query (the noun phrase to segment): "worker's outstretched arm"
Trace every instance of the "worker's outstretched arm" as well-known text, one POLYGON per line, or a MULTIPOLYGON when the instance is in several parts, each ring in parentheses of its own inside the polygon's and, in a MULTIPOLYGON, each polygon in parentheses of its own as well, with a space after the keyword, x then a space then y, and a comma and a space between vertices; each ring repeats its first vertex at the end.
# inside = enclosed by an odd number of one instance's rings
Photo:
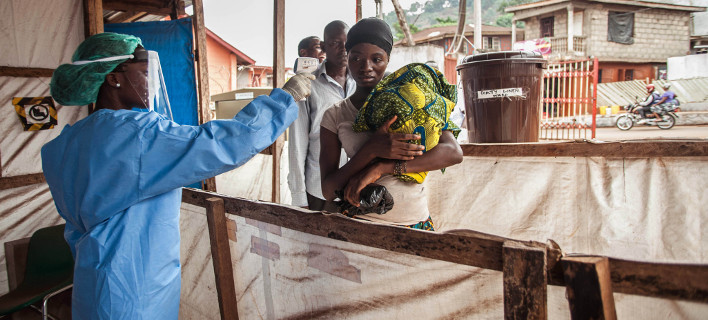
POLYGON ((233 169, 243 164, 256 154, 270 145, 282 134, 298 115, 298 108, 291 96, 280 89, 274 89, 270 96, 260 96, 246 106, 232 119, 211 121, 199 126, 182 126, 168 120, 157 119, 142 130, 139 189, 141 200, 179 187, 191 184, 233 169))

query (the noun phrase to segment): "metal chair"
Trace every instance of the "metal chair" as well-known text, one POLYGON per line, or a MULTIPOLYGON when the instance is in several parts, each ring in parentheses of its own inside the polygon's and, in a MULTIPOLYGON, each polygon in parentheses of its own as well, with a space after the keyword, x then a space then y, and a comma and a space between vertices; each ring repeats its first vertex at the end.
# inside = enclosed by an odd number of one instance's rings
POLYGON ((65 224, 39 229, 31 236, 28 247, 26 269, 24 278, 17 288, 0 297, 0 317, 10 314, 26 307, 31 307, 39 311, 33 304, 42 301, 41 313, 44 320, 55 317, 49 316, 47 309, 48 300, 55 295, 67 290, 73 286, 73 273, 74 261, 70 249, 63 236, 65 224))

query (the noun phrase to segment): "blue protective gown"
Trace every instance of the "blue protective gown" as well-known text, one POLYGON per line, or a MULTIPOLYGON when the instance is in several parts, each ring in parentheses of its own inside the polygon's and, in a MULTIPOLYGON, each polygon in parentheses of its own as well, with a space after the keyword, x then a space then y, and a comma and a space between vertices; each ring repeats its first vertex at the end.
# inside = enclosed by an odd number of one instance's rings
POLYGON ((290 95, 279 89, 274 89, 270 96, 259 96, 232 119, 212 121, 200 126, 181 126, 153 112, 100 110, 70 126, 66 126, 58 137, 45 145, 41 151, 43 170, 59 213, 66 221, 65 237, 75 257, 75 265, 72 313, 74 319, 177 319, 180 299, 180 242, 179 221, 182 187, 236 168, 273 142, 298 116, 298 108, 290 95))

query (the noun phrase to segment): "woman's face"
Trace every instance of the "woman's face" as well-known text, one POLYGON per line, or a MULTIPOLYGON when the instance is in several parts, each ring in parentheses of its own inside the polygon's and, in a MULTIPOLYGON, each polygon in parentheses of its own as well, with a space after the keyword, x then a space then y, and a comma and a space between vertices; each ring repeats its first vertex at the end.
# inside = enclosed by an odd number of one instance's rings
POLYGON ((348 65, 351 73, 358 87, 373 88, 383 77, 389 61, 388 54, 382 49, 375 45, 367 43, 360 43, 351 48, 348 55, 348 65))
POLYGON ((120 92, 121 101, 125 103, 129 107, 148 108, 148 102, 149 93, 148 86, 148 62, 142 62, 124 63, 122 66, 119 79, 120 79, 122 89, 120 92))

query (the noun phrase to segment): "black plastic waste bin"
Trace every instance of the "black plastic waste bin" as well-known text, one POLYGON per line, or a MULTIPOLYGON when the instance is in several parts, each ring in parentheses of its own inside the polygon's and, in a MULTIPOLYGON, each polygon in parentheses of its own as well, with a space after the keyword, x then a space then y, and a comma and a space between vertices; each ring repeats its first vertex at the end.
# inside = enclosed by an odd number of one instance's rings
POLYGON ((539 108, 541 96, 542 70, 547 67, 547 62, 539 53, 522 51, 503 51, 501 52, 485 53, 467 56, 456 68, 460 76, 463 92, 466 111, 466 118, 470 143, 493 143, 538 142, 539 138, 539 108))

